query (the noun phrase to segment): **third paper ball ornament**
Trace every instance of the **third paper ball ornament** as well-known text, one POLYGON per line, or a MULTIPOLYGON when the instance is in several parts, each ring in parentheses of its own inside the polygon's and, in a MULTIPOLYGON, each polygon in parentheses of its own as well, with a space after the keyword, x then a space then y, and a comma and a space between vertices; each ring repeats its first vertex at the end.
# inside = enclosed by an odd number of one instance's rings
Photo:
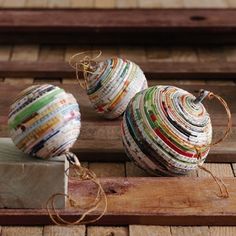
POLYGON ((80 70, 84 71, 85 87, 90 100, 93 107, 97 113, 104 117, 108 119, 113 119, 118 117, 123 114, 129 102, 134 95, 138 92, 148 87, 146 78, 143 72, 138 65, 131 61, 125 59, 114 57, 101 62, 97 62, 85 57, 85 59, 80 61, 77 68, 83 68, 80 70))
POLYGON ((122 138, 126 153, 137 165, 155 175, 163 176, 172 176, 186 174, 190 171, 196 169, 200 163, 203 163, 210 149, 209 145, 212 139, 212 127, 210 117, 202 103, 194 96, 188 92, 179 88, 171 86, 155 86, 138 93, 130 102, 124 115, 122 126, 122 138))

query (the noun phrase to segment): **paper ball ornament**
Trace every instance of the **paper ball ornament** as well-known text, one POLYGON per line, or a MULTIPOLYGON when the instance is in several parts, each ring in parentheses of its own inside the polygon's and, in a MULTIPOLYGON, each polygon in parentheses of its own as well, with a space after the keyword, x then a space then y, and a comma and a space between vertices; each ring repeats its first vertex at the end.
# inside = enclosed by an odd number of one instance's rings
POLYGON ((139 93, 131 100, 124 114, 122 125, 122 138, 125 150, 127 154, 138 166, 155 175, 163 176, 171 176, 187 174, 188 172, 197 168, 199 164, 203 163, 209 151, 209 147, 212 137, 212 127, 209 115, 201 102, 197 101, 196 97, 186 91, 176 87, 170 86, 154 86, 139 93))
POLYGON ((56 86, 45 84, 43 85, 35 85, 26 89, 20 93, 10 108, 8 123, 11 137, 16 146, 25 153, 42 158, 47 158, 60 155, 68 151, 74 143, 79 135, 81 123, 80 122, 80 115, 79 106, 72 94, 67 93, 62 89, 56 86))
POLYGON ((129 102, 134 95, 138 92, 146 88, 147 88, 147 81, 145 76, 143 72, 138 65, 128 60, 123 59, 119 58, 111 58, 101 62, 97 63, 95 68, 92 73, 87 73, 86 80, 86 86, 88 95, 92 105, 97 112, 104 117, 109 119, 113 119, 118 117, 123 114, 129 102))

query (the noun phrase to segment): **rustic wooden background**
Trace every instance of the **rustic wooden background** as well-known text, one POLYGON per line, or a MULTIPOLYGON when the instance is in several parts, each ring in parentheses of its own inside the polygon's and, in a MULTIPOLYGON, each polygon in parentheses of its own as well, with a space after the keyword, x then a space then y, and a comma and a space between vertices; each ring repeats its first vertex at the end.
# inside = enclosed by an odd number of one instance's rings
POLYGON ((75 7, 84 8, 229 8, 236 7, 236 3, 235 0, 0 0, 0 7, 22 7, 26 8, 29 7, 33 7, 60 8, 64 8, 66 7, 71 8, 75 7))
MULTIPOLYGON (((98 48, 102 50, 103 54, 102 58, 106 58, 112 55, 124 56, 131 60, 139 62, 141 61, 178 62, 236 62, 236 46, 204 47, 154 47, 150 48, 140 47, 113 47, 89 46, 81 48, 75 45, 68 45, 64 46, 56 45, 0 45, 0 61, 57 61, 59 62, 68 61, 69 57, 76 52, 86 49, 98 48)), ((29 227, 18 227, 0 226, 0 236, 25 236, 30 235, 34 236, 51 235, 64 236, 68 235, 85 236, 90 236, 94 235, 99 236, 150 236, 159 235, 163 236, 190 235, 220 235, 232 236, 236 235, 236 227, 210 227, 206 226, 196 227, 154 226, 133 225, 116 227, 106 227, 88 226, 80 225, 82 226, 64 227, 55 226, 29 227)), ((227 8, 236 6, 236 0, 158 0, 77 0, 0 0, 0 7, 43 7, 62 8, 69 7, 120 8, 124 7, 143 8, 167 8, 171 7, 176 8, 227 8)), ((129 162, 110 163, 108 162, 85 162, 84 165, 91 169, 100 177, 133 176, 146 176, 148 175, 129 162)), ((33 78, 0 78, 0 86, 14 85, 21 84, 26 86, 35 83, 49 82, 55 84, 69 84, 73 87, 76 83, 75 79, 62 78, 56 79, 40 80, 33 78)), ((231 86, 236 89, 236 80, 206 80, 202 79, 193 81, 189 80, 168 80, 158 81, 159 84, 168 84, 166 83, 181 85, 186 84, 207 86, 212 85, 222 86, 222 90, 229 86, 231 86)), ((207 163, 206 166, 216 175, 220 177, 236 177, 236 163, 207 163)), ((0 114, 0 136, 6 136, 7 134, 5 123, 6 121, 6 116, 0 114)), ((199 170, 191 174, 200 178, 206 175, 203 171, 199 170)), ((4 106, 3 100, 0 96, 0 107, 4 106)), ((103 132, 102 135, 109 136, 110 132, 103 132)), ((82 134, 86 132, 86 130, 82 130, 82 134)))

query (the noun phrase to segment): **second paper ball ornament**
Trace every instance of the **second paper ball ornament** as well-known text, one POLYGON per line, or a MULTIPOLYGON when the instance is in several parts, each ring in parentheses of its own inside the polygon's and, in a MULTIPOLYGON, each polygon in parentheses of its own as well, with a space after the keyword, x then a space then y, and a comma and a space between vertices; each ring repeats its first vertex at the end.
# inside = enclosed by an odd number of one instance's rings
POLYGON ((127 154, 137 165, 155 175, 163 176, 172 176, 186 174, 190 171, 196 169, 198 165, 203 163, 209 151, 212 137, 212 127, 210 117, 202 103, 194 96, 188 92, 179 88, 171 86, 155 86, 138 93, 131 101, 128 106, 123 118, 122 129, 122 139, 127 154))
POLYGON ((62 154, 68 151, 72 146, 78 137, 80 132, 80 113, 79 106, 73 95, 56 86, 46 84, 42 85, 34 85, 22 91, 18 96, 10 108, 8 123, 11 137, 16 146, 25 153, 42 158, 48 158, 62 154))
MULTIPOLYGON (((76 69, 80 68, 80 70, 84 71, 85 87, 86 90, 92 105, 96 112, 102 116, 108 119, 113 119, 118 117, 123 114, 129 102, 134 95, 138 92, 148 87, 146 78, 143 72, 137 64, 128 60, 115 57, 106 60, 101 62, 97 62, 92 58, 85 57, 85 58, 76 63, 76 66, 71 65, 76 69)), ((74 55, 74 58, 81 53, 74 55)))

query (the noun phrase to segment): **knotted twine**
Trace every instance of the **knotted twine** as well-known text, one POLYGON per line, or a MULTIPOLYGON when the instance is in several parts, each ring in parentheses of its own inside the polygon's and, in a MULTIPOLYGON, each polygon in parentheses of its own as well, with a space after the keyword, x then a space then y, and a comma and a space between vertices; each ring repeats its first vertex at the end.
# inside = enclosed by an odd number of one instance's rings
POLYGON ((52 221, 57 225, 72 225, 85 224, 92 223, 97 221, 104 216, 107 210, 107 199, 106 194, 100 182, 97 178, 94 172, 86 168, 81 166, 79 161, 77 157, 72 153, 65 153, 66 157, 71 165, 65 172, 68 178, 80 181, 87 181, 85 180, 92 181, 98 188, 97 193, 93 202, 87 203, 87 206, 80 205, 77 201, 73 199, 71 195, 63 193, 56 193, 51 196, 48 200, 46 204, 46 208, 49 216, 52 221), (86 210, 78 219, 72 222, 64 219, 55 208, 55 200, 59 197, 66 197, 68 200, 69 206, 78 209, 86 210), (102 212, 98 216, 93 219, 89 220, 85 220, 86 216, 90 213, 98 209, 102 202, 104 206, 102 212), (69 174, 70 169, 74 171, 74 175, 71 177, 69 174))
POLYGON ((101 50, 97 50, 93 51, 86 51, 77 53, 70 57, 69 64, 73 69, 74 67, 76 74, 76 78, 83 89, 86 89, 87 87, 87 75, 90 74, 94 74, 97 67, 97 64, 96 59, 97 59, 102 55, 102 51, 101 50), (85 54, 92 53, 93 52, 97 54, 95 57, 91 57, 88 55, 85 54), (79 72, 83 72, 83 78, 81 78, 80 79, 79 72), (82 57, 80 56, 85 55, 82 57))
MULTIPOLYGON (((208 91, 204 90, 200 90, 199 96, 195 99, 194 104, 198 103, 202 101, 206 98, 210 100, 214 99, 214 98, 218 100, 223 106, 227 114, 227 125, 224 133, 222 137, 221 137, 215 141, 205 146, 206 147, 212 147, 224 141, 229 134, 230 134, 232 126, 232 118, 230 110, 225 100, 221 97, 220 96, 208 91)), ((226 185, 221 178, 218 177, 213 174, 210 170, 203 166, 203 163, 199 163, 198 166, 200 169, 211 175, 214 180, 218 186, 220 191, 220 193, 218 196, 223 198, 227 198, 229 197, 229 193, 226 185)), ((201 153, 197 147, 195 147, 196 152, 199 160, 201 160, 201 153)))

